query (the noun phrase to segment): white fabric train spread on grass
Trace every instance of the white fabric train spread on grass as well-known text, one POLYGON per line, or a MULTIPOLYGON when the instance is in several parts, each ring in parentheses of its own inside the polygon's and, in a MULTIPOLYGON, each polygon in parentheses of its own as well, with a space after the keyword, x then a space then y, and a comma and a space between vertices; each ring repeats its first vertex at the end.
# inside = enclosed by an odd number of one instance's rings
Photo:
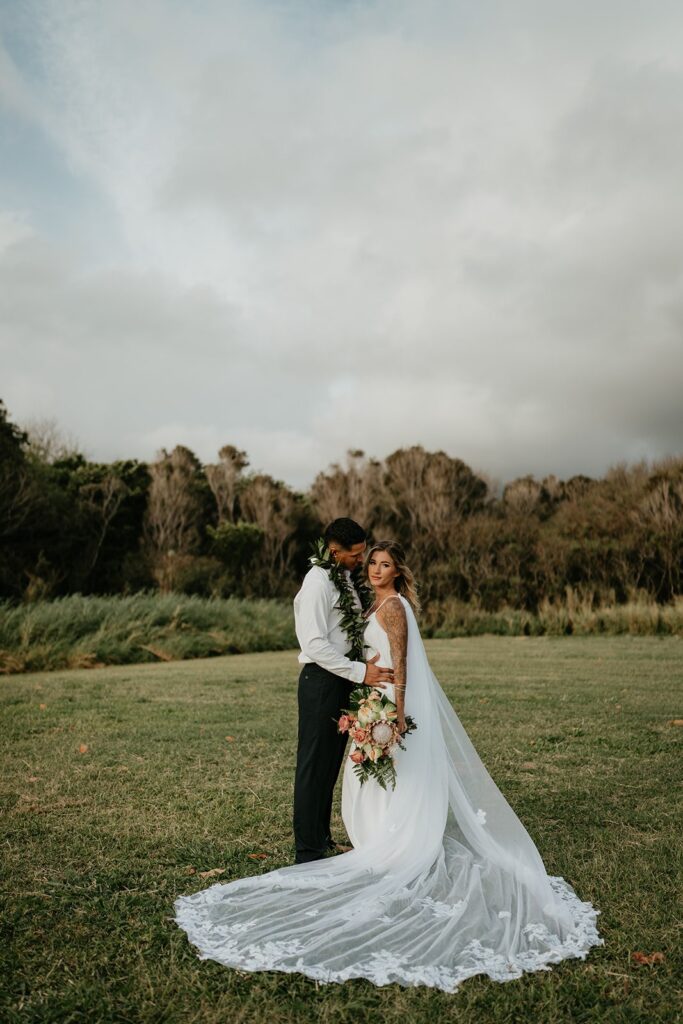
MULTIPOLYGON (((565 879, 548 875, 537 848, 485 768, 430 667, 415 617, 406 599, 400 597, 409 619, 405 709, 418 723, 396 754, 397 787, 385 794, 373 779, 361 786, 344 776, 342 798, 344 820, 355 848, 348 853, 211 886, 175 901, 176 919, 201 956, 240 970, 295 972, 329 983, 363 977, 378 986, 396 982, 405 986, 425 985, 453 993, 466 978, 483 973, 499 983, 520 977, 525 971, 545 970, 566 958, 585 958, 590 948, 604 943, 597 930, 597 910, 588 902, 582 902, 565 879)), ((370 620, 366 637, 387 658, 389 641, 378 622, 370 620)))

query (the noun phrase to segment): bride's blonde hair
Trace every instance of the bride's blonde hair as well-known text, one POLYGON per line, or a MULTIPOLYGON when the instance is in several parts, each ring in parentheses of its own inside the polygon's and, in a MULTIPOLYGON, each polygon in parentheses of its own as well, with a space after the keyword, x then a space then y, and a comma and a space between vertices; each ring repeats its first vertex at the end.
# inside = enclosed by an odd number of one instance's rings
POLYGON ((417 591, 417 585, 412 571, 407 564, 404 551, 399 543, 391 540, 385 540, 374 543, 370 548, 365 561, 365 572, 367 577, 370 559, 376 551, 384 551, 391 557, 399 574, 394 581, 397 591, 404 596, 411 606, 416 616, 420 613, 420 604, 417 591))

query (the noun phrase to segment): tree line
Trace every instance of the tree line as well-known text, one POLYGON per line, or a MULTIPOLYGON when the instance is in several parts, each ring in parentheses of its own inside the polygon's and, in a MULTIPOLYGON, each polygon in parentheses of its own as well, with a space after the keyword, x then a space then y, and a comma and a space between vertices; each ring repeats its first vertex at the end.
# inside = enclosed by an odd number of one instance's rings
POLYGON ((306 569, 311 545, 327 521, 346 514, 363 524, 374 539, 392 537, 404 544, 420 584, 423 604, 454 598, 493 611, 505 606, 536 612, 542 600, 561 601, 568 586, 601 602, 622 603, 641 590, 662 604, 680 594, 683 564, 683 455, 612 466, 601 479, 578 474, 564 481, 551 474, 538 481, 530 474, 506 483, 499 495, 488 478, 459 459, 415 445, 397 450, 382 461, 351 450, 344 465, 336 464, 318 474, 308 492, 298 492, 267 474, 250 471, 247 453, 229 444, 220 449, 216 462, 203 464, 189 448, 160 449, 154 461, 125 460, 108 463, 90 461, 76 448, 13 424, 0 400, 0 597, 14 603, 71 594, 128 594, 150 589, 207 596, 292 597, 306 569))

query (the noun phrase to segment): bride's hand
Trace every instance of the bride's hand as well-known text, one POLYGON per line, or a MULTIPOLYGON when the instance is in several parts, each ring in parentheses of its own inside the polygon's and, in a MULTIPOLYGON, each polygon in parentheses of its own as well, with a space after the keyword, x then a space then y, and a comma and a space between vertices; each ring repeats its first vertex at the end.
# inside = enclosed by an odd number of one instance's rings
POLYGON ((403 734, 406 729, 406 722, 404 713, 399 712, 397 716, 396 722, 400 733, 403 734))

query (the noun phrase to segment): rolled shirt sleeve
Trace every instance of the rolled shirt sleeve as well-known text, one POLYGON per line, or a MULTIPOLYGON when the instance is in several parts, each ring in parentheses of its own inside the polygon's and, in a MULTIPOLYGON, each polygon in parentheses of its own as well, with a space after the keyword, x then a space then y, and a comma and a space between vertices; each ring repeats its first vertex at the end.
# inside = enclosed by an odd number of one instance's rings
POLYGON ((316 573, 307 575, 295 601, 295 631, 303 654, 321 667, 354 683, 363 683, 367 666, 363 662, 352 661, 329 641, 329 617, 333 607, 333 603, 325 579, 321 574, 316 573))

